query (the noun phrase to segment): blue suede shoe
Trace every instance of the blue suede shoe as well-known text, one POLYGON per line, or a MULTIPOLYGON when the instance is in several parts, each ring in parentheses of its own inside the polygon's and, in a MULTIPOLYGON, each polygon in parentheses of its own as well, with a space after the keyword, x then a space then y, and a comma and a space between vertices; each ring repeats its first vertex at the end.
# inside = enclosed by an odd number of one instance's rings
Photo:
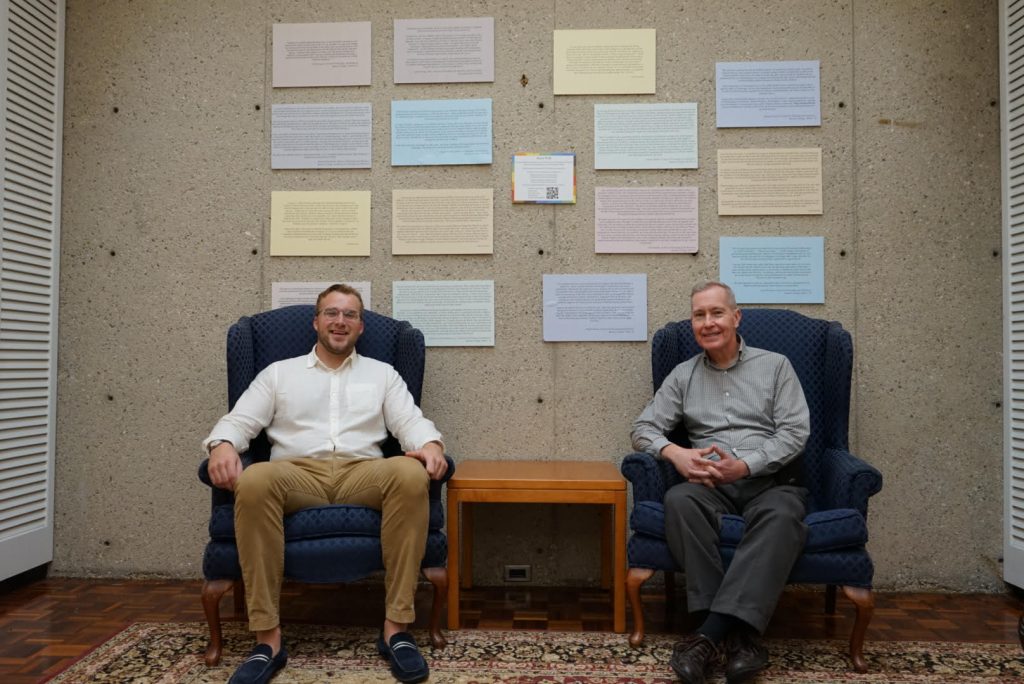
POLYGON ((288 658, 287 652, 283 644, 277 655, 272 656, 272 648, 265 644, 257 644, 246 660, 241 663, 229 680, 227 684, 267 684, 276 672, 284 667, 288 658))
POLYGON ((391 637, 390 643, 386 643, 382 633, 378 639, 377 646, 379 654, 388 659, 393 676, 401 682, 410 684, 423 681, 429 677, 429 669, 425 660, 419 651, 414 639, 408 632, 399 632, 391 637))

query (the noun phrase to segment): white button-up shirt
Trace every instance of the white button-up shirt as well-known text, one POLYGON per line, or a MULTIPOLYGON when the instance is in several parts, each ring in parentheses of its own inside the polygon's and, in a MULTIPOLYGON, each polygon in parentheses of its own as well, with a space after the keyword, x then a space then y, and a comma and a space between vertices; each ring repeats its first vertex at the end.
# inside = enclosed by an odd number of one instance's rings
POLYGON ((217 423, 203 444, 204 450, 212 440, 229 440, 240 454, 247 450, 251 439, 265 429, 271 445, 271 459, 318 458, 330 456, 373 458, 383 456, 380 446, 390 429, 405 451, 417 450, 430 441, 441 441, 441 434, 416 405, 403 379, 391 365, 353 353, 336 369, 327 368, 317 356, 314 349, 308 355, 276 362, 262 370, 238 400, 232 410, 217 423))

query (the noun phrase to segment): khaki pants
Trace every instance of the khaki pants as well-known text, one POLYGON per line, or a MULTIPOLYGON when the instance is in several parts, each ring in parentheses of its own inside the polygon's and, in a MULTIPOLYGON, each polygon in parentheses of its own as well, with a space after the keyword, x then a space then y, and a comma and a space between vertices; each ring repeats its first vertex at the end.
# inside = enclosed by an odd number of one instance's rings
POLYGON ((236 539, 245 587, 250 629, 256 631, 274 629, 279 623, 279 601, 284 565, 283 515, 305 508, 333 504, 363 505, 382 511, 381 542, 385 570, 386 618, 399 623, 414 622, 414 596, 420 567, 425 550, 429 512, 428 492, 429 478, 423 465, 412 457, 396 456, 389 458, 357 459, 334 457, 318 459, 306 458, 256 463, 245 469, 236 484, 234 508, 236 539))

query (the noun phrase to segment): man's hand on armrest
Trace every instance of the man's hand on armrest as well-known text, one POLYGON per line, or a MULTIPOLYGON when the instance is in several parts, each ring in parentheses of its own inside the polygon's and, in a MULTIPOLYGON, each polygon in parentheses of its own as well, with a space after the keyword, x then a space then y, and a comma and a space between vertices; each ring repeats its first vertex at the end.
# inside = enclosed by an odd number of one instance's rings
POLYGON ((437 442, 429 442, 417 450, 406 452, 405 456, 417 459, 423 463, 431 480, 437 480, 442 479, 447 470, 448 464, 444 457, 444 453, 441 445, 437 442))
POLYGON ((213 448, 209 454, 208 474, 213 485, 226 490, 233 491, 243 468, 239 454, 230 442, 224 441, 213 448))

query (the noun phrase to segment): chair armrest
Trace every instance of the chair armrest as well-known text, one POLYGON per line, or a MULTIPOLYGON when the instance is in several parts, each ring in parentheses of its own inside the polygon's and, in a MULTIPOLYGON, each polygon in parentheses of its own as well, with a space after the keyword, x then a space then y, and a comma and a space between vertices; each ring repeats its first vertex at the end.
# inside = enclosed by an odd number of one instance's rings
MULTIPOLYGON (((215 507, 219 505, 230 504, 234 502, 233 492, 214 486, 210 478, 208 470, 209 463, 209 459, 205 459, 199 464, 198 471, 198 476, 201 482, 211 488, 212 498, 212 505, 215 507)), ((252 459, 246 454, 240 454, 243 469, 252 464, 252 459)))
POLYGON ((454 474, 456 469, 455 463, 451 457, 445 454, 445 459, 448 465, 445 475, 439 480, 430 480, 429 499, 440 499, 443 486, 454 474))
POLYGON ((844 449, 826 448, 821 458, 823 494, 828 508, 851 508, 860 512, 867 519, 868 498, 880 491, 882 487, 882 475, 877 469, 844 449))
POLYGON ((658 459, 648 453, 636 452, 625 457, 620 469, 625 478, 630 481, 633 486, 633 497, 634 503, 641 501, 653 501, 661 504, 668 489, 682 480, 674 468, 669 462, 658 459))

